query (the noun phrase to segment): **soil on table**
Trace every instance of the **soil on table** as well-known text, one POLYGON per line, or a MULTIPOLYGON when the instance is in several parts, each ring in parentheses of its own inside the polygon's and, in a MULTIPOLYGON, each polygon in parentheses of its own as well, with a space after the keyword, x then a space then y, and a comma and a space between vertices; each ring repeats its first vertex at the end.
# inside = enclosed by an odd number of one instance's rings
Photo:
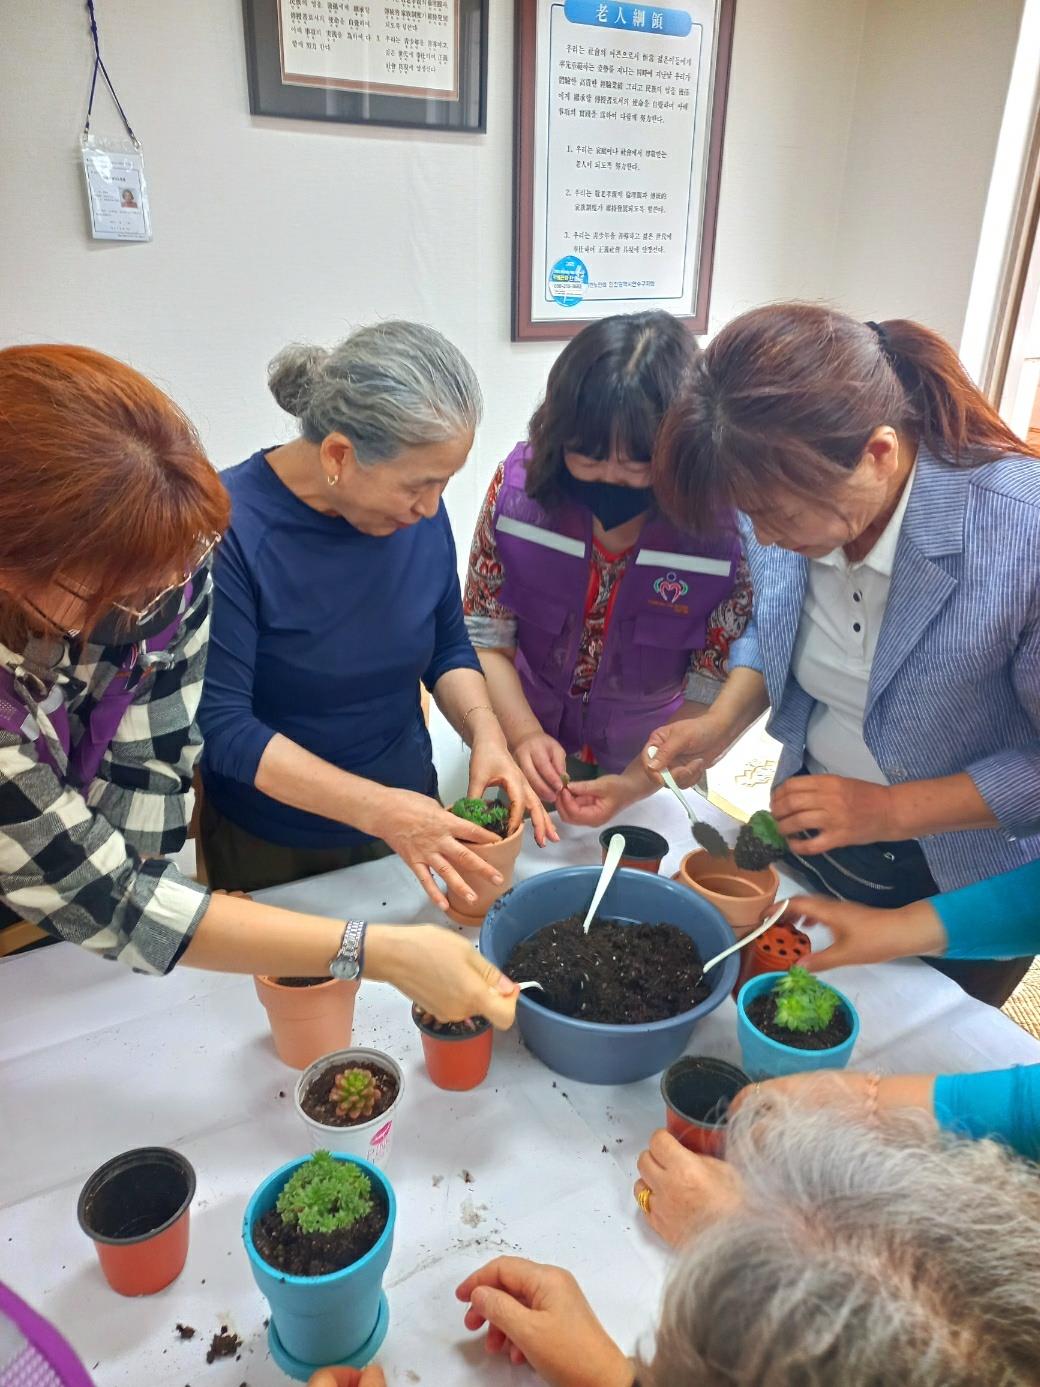
POLYGON ((439 1022, 429 1013, 424 1013, 413 1007, 413 1017, 422 1029, 439 1037, 450 1038, 472 1038, 481 1034, 489 1027, 490 1023, 486 1017, 478 1015, 459 1022, 443 1023, 439 1022))
POLYGON ((330 981, 329 976, 308 978, 306 977, 278 977, 273 980, 278 984, 285 987, 294 988, 300 988, 318 986, 330 981))
POLYGON ((236 1356, 241 1346, 241 1339, 237 1334, 229 1332, 227 1325, 222 1325, 219 1333, 213 1334, 206 1357, 207 1364, 211 1364, 219 1359, 236 1356))
POLYGON ((333 1063, 325 1067, 311 1083, 302 1096, 301 1105, 305 1113, 314 1120, 327 1126, 344 1128, 369 1122, 380 1116, 392 1105, 399 1091, 399 1083, 395 1075, 377 1066, 364 1063, 353 1062, 345 1064, 333 1063), (379 1096, 371 1113, 355 1121, 337 1112, 338 1099, 331 1097, 333 1083, 337 1075, 353 1070, 362 1070, 372 1076, 379 1091, 379 1096))
POLYGON ((277 1270, 293 1275, 314 1277, 336 1272, 353 1264, 370 1251, 380 1237, 386 1225, 388 1211, 382 1190, 374 1182, 372 1186, 373 1209, 351 1227, 331 1233, 303 1233, 296 1226, 285 1224, 277 1210, 272 1209, 255 1221, 252 1232, 254 1245, 264 1261, 277 1270))
POLYGON ((827 1026, 817 1032, 799 1032, 777 1025, 773 1019, 775 1008, 775 1001, 768 993, 754 998, 745 1008, 748 1018, 754 1026, 770 1039, 794 1048, 815 1051, 836 1047, 848 1039, 853 1028, 845 1006, 839 1006, 827 1026))
POLYGON ((584 916, 577 914, 543 928, 519 944, 505 967, 511 978, 538 980, 546 990, 530 989, 524 994, 533 1002, 559 1013, 585 1021, 615 1024, 642 1024, 663 1020, 687 1011, 710 995, 711 985, 700 977, 702 961, 690 936, 671 923, 632 924, 613 919, 595 919, 587 935, 582 928, 584 916))

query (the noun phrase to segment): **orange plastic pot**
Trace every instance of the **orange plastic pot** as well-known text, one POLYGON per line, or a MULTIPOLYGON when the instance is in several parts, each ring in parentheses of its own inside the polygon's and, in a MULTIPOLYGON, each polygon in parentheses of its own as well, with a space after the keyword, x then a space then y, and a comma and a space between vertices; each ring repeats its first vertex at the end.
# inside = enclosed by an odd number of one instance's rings
POLYGON ((667 1130, 687 1149, 697 1153, 721 1158, 724 1154, 727 1110, 731 1101, 750 1081, 744 1072, 728 1062, 706 1056, 682 1056, 662 1074, 661 1091, 665 1105, 667 1130))
POLYGON ((101 1268, 111 1288, 125 1296, 152 1295, 172 1283, 183 1269, 188 1251, 190 1205, 196 1189, 196 1175, 190 1163, 176 1151, 160 1147, 133 1149, 109 1160, 90 1176, 79 1195, 77 1214, 81 1228, 94 1241, 101 1268))
POLYGON ((739 868, 731 859, 721 860, 701 849, 686 855, 673 879, 686 886, 718 908, 739 938, 760 922, 779 889, 779 878, 775 869, 771 866, 759 871, 750 871, 739 868))
POLYGON ((415 1008, 411 1015, 421 1035, 427 1071, 434 1084, 445 1090, 464 1091, 478 1087, 488 1075, 493 1049, 493 1032, 490 1022, 485 1021, 475 1032, 461 1036, 443 1035, 423 1024, 415 1008))
POLYGON ((811 942, 808 936, 795 926, 794 921, 800 917, 795 912, 787 911, 779 921, 741 954, 741 969, 732 996, 736 997, 744 983, 751 978, 765 973, 783 972, 800 963, 811 951, 811 942))
POLYGON ((449 903, 448 916, 458 923, 472 927, 479 927, 492 904, 512 886, 516 861, 522 846, 526 824, 523 820, 519 827, 507 838, 488 845, 467 843, 465 847, 483 861, 494 866, 502 876, 503 882, 498 886, 485 877, 467 871, 464 866, 457 865, 457 872, 476 895, 476 900, 470 902, 448 884, 446 893, 449 903))
POLYGON ((610 840, 617 833, 625 838, 625 851, 619 863, 619 867, 658 873, 662 862, 668 852, 669 844, 663 836, 652 830, 637 826, 620 825, 603 830, 599 837, 603 860, 605 860, 610 840))
POLYGON ((256 976, 254 982, 258 998, 266 1009, 276 1052, 285 1065, 302 1070, 324 1055, 348 1048, 351 1043, 355 1002, 359 984, 331 978, 314 986, 302 987, 286 987, 272 977, 256 976))

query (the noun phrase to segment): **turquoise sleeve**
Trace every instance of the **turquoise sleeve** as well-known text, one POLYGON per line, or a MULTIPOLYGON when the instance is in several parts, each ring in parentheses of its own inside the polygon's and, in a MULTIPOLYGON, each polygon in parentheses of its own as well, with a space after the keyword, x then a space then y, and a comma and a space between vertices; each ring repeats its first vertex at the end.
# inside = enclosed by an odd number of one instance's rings
POLYGON ((944 956, 953 958, 982 959, 1025 957, 1040 952, 1040 860, 1010 872, 934 898, 932 902, 943 924, 949 942, 944 956))
POLYGON ((936 1119, 942 1127, 974 1138, 993 1137, 1030 1159, 1040 1159, 1040 1064, 982 1073, 938 1076, 935 1082, 933 1102, 936 1119))

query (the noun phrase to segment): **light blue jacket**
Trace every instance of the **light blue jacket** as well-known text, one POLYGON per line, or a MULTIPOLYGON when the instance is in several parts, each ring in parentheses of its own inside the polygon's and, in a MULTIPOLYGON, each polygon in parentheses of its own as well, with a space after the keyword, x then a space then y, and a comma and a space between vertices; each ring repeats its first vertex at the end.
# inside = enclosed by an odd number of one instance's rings
MULTIPOLYGON (((865 742, 891 783, 969 773, 1002 827, 998 829, 939 834, 921 841, 931 871, 941 890, 954 889, 1040 859, 1040 461, 1012 455, 973 469, 945 467, 922 447, 896 553, 888 602, 872 665, 864 727, 865 742)), ((793 678, 790 664, 808 579, 808 559, 777 547, 761 547, 746 521, 742 526, 755 593, 753 620, 731 650, 730 664, 758 669, 764 677, 772 710, 768 729, 784 746, 776 783, 801 768, 813 700, 793 678)))

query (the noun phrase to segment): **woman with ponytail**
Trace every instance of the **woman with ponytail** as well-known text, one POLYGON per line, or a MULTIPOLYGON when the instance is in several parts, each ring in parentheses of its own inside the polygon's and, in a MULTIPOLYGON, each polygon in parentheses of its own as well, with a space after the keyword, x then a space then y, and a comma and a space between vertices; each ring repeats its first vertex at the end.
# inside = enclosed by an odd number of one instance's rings
MULTIPOLYGON (((897 907, 1040 859, 1040 472, 1035 453, 1007 427, 970 379, 951 347, 927 328, 906 320, 864 324, 825 306, 782 304, 754 310, 733 321, 710 342, 664 426, 654 463, 654 488, 664 509, 681 524, 739 512, 755 594, 753 621, 731 650, 731 678, 704 718, 659 729, 647 743, 660 748, 652 765, 693 774, 713 763, 763 710, 771 708, 769 731, 784 745, 772 805, 799 869, 818 889, 865 904, 897 907)), ((937 963, 973 995, 999 1006, 1013 990, 1029 960, 937 963)))

